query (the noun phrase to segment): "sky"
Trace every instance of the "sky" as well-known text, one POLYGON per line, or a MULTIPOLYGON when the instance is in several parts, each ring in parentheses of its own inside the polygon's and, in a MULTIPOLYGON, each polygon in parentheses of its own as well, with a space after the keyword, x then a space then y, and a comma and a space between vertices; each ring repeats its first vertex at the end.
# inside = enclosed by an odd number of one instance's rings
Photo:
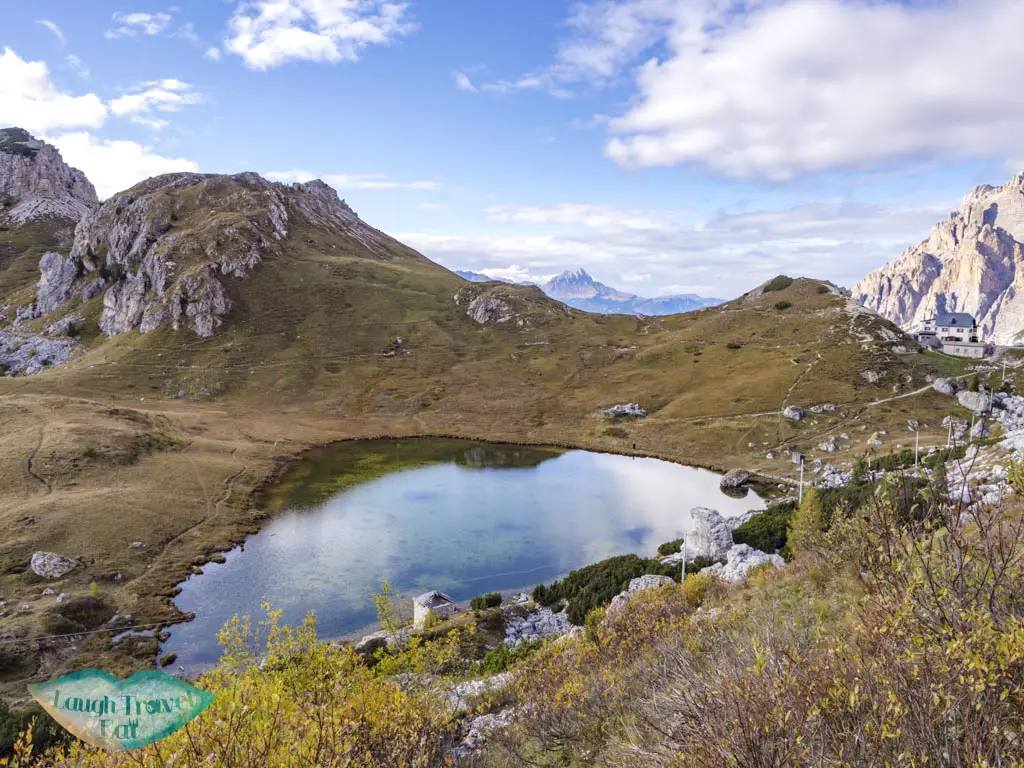
POLYGON ((56 145, 70 164, 85 171, 104 198, 153 175, 181 170, 228 174, 252 170, 281 182, 325 178, 365 220, 447 266, 518 280, 538 280, 580 266, 610 285, 648 296, 686 292, 730 299, 778 273, 829 279, 847 287, 924 237, 975 184, 1002 184, 1024 165, 1024 59, 1018 42, 1024 25, 1024 0, 246 0, 178 0, 174 6, 148 0, 6 0, 0 36, 0 126, 19 126, 56 145))

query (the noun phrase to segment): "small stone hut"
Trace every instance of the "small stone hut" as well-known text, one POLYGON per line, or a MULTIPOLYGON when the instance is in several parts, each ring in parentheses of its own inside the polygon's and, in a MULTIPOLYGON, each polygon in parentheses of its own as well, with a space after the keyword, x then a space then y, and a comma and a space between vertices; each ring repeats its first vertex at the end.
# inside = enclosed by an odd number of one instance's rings
POLYGON ((440 620, 447 618, 455 613, 455 604, 453 599, 448 595, 437 590, 433 590, 417 596, 413 601, 414 611, 414 627, 419 630, 426 626, 431 615, 440 620))

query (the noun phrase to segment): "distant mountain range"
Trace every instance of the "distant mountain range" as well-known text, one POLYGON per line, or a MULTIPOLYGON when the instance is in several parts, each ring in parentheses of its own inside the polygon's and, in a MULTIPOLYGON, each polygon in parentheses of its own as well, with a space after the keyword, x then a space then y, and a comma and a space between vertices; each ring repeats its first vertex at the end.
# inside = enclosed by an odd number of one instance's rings
MULTIPOLYGON (((539 286, 545 294, 577 309, 600 314, 667 315, 688 312, 724 303, 724 299, 702 297, 694 294, 682 294, 653 298, 644 297, 620 291, 595 280, 583 268, 571 271, 566 271, 539 286)), ((460 270, 455 273, 470 282, 487 282, 495 279, 480 273, 460 270)), ((501 282, 513 282, 503 279, 497 279, 501 282)))

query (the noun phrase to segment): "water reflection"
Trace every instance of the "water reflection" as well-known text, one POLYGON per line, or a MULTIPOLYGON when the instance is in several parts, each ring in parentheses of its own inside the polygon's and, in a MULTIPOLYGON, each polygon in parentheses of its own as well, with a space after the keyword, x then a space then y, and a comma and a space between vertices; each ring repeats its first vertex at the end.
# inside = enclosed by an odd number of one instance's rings
POLYGON ((208 564, 203 575, 188 579, 176 601, 182 610, 196 612, 197 620, 174 629, 168 646, 186 666, 213 662, 219 654, 213 636, 232 613, 258 614, 261 597, 284 611, 285 621, 299 621, 308 610, 316 611, 323 636, 339 635, 359 628, 374 620, 372 596, 384 579, 408 594, 439 588, 461 601, 484 591, 528 587, 599 559, 628 552, 652 555, 658 544, 687 534, 691 507, 709 505, 729 517, 764 505, 754 493, 741 500, 722 494, 714 473, 661 461, 585 452, 426 439, 353 443, 319 451, 292 466, 262 501, 281 512, 239 550, 227 554, 225 565, 208 564))

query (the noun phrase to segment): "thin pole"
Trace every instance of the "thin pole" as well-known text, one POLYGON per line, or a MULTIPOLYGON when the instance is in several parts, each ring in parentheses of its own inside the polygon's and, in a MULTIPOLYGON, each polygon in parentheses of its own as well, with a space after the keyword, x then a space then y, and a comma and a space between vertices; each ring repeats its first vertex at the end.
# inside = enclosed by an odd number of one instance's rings
POLYGON ((804 481, 804 460, 801 455, 800 470, 800 480, 798 496, 798 503, 802 504, 802 500, 804 481))
POLYGON ((915 469, 918 468, 919 444, 919 431, 915 431, 915 469))
POLYGON ((952 421, 953 417, 950 413, 949 420, 949 427, 947 439, 947 448, 949 448, 951 444, 952 432, 952 421))

